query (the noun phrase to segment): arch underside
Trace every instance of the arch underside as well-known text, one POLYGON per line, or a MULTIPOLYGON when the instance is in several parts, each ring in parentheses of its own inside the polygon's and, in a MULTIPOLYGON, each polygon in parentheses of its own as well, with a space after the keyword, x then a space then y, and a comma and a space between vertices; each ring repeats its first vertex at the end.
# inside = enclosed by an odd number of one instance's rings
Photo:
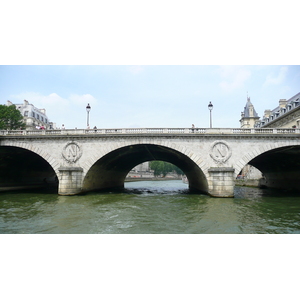
POLYGON ((261 181, 261 185, 267 187, 281 189, 300 190, 300 146, 287 146, 278 148, 265 152, 251 160, 248 163, 261 171, 263 175, 263 177, 261 181))
POLYGON ((154 160, 165 161, 173 164, 180 168, 184 172, 188 179, 190 188, 207 194, 208 188, 207 180, 201 169, 186 155, 176 150, 163 146, 151 144, 137 144, 135 145, 126 146, 113 151, 104 156, 93 165, 87 173, 83 182, 83 191, 100 190, 110 188, 123 188, 126 176, 132 168, 141 163, 154 160))
POLYGON ((8 190, 22 187, 22 189, 26 189, 40 187, 57 187, 58 185, 56 174, 54 170, 46 160, 37 154, 29 150, 12 146, 0 146, 0 187, 8 190))

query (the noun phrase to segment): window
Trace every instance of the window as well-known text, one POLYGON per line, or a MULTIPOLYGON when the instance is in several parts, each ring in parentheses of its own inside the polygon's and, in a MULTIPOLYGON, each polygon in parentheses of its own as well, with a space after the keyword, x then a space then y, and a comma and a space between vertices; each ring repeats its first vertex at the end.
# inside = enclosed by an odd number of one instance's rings
POLYGON ((24 113, 24 117, 25 115, 27 118, 28 114, 28 111, 25 111, 24 113))
POLYGON ((40 119, 38 114, 37 113, 36 118, 39 120, 40 119))
POLYGON ((32 117, 35 118, 35 114, 36 113, 32 112, 32 117))

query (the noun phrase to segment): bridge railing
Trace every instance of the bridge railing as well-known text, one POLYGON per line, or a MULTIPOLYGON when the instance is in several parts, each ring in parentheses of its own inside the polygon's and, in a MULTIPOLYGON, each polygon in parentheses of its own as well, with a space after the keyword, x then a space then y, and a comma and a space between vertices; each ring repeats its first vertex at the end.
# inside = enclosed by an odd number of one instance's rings
POLYGON ((49 136, 66 135, 111 135, 118 134, 116 135, 128 134, 133 135, 146 134, 171 134, 169 135, 184 134, 204 135, 217 134, 247 135, 256 134, 268 134, 272 135, 277 134, 300 134, 300 128, 116 128, 114 129, 72 129, 38 130, 0 130, 0 136, 36 136, 45 135, 49 136))

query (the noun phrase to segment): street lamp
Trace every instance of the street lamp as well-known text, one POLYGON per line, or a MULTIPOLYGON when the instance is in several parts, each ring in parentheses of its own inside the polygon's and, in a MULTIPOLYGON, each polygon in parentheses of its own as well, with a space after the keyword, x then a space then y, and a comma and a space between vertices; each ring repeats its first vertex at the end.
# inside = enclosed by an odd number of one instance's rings
POLYGON ((209 102, 208 108, 210 112, 210 128, 212 128, 212 112, 213 106, 211 102, 209 102))
POLYGON ((89 127, 89 113, 91 109, 91 106, 89 104, 86 106, 87 116, 87 127, 89 127))

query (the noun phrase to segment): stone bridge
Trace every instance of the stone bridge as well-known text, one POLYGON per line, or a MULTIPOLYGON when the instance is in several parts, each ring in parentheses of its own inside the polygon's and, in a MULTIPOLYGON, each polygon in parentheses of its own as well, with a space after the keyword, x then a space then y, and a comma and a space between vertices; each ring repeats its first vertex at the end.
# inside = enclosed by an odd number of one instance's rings
POLYGON ((234 191, 235 179, 245 165, 251 164, 263 173, 266 187, 285 189, 300 189, 300 129, 256 129, 228 128, 224 129, 212 128, 208 129, 202 128, 131 128, 129 129, 66 130, 0 131, 0 186, 7 189, 15 187, 56 186, 60 195, 72 195, 90 191, 123 187, 125 178, 129 171, 137 165, 146 161, 159 160, 169 162, 179 167, 186 175, 191 189, 217 197, 234 197, 234 191))

